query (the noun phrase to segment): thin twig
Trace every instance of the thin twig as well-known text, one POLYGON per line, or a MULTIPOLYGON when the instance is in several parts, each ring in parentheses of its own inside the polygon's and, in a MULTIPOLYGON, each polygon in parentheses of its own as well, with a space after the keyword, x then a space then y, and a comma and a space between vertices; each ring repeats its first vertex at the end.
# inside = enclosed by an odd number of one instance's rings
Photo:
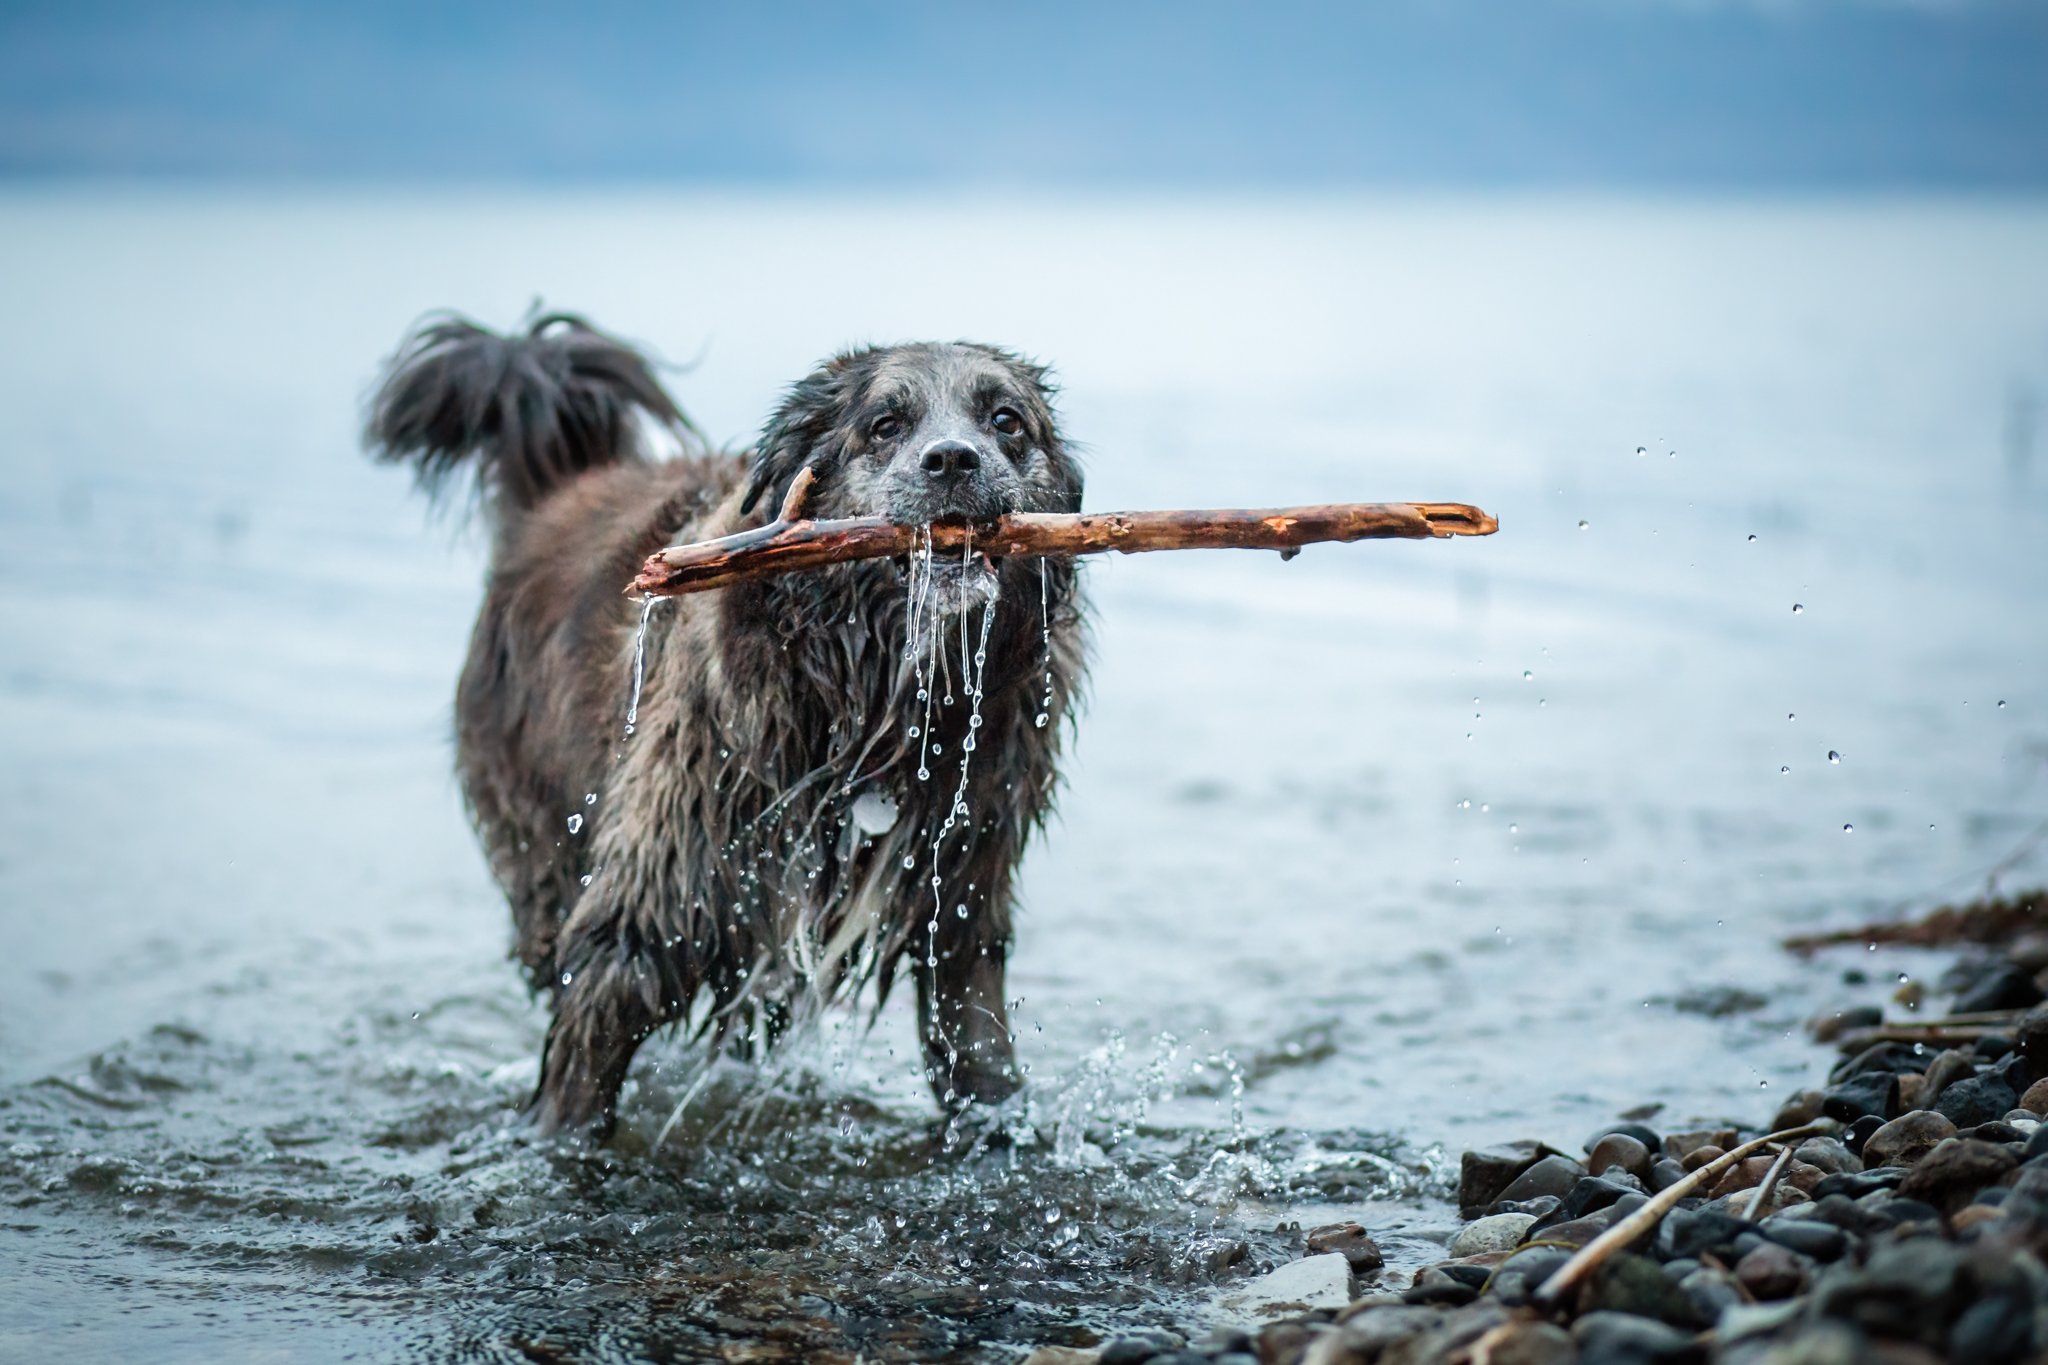
POLYGON ((1755 1152, 1776 1143, 1782 1143, 1820 1134, 1824 1130, 1820 1124, 1810 1124, 1770 1134, 1739 1146, 1685 1176, 1589 1242, 1537 1289, 1533 1301, 1542 1306, 1551 1307, 1609 1258, 1654 1229, 1661 1220, 1679 1201, 1755 1152))
POLYGON ((1793 1159, 1794 1147, 1789 1141, 1783 1148, 1746 1205, 1746 1221, 1758 1222, 1762 1210, 1766 1208, 1778 1182, 1793 1159))

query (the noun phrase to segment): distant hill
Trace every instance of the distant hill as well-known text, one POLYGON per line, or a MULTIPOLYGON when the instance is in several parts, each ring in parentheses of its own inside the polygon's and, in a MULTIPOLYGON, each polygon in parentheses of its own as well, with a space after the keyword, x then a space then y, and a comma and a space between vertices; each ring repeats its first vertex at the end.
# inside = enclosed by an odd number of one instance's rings
POLYGON ((0 6, 0 175, 184 177, 893 183, 968 182, 993 186, 1351 185, 1731 188, 2048 187, 2048 3, 2035 0, 1354 0, 1350 3, 1220 3, 1216 0, 1099 0, 1095 3, 719 3, 518 4, 468 0, 344 3, 14 3, 0 6))

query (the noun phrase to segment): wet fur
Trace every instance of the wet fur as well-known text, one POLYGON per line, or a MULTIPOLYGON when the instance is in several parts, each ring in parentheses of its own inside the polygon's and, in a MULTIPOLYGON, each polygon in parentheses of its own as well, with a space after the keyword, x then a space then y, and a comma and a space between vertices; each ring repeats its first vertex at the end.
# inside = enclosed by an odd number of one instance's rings
POLYGON ((883 996, 903 973, 916 983, 927 1078, 944 1104, 1000 1099, 1016 1088, 1003 989, 1016 862, 1053 800, 1061 725, 1082 673, 1081 613, 1072 563, 998 560, 1000 598, 986 646, 983 702, 961 820, 931 853, 952 806, 970 714, 964 686, 982 619, 973 604, 937 619, 937 665, 955 700, 932 708, 930 736, 907 737, 924 718, 906 642, 907 590, 896 565, 868 561, 656 603, 645 634, 644 684, 633 734, 625 734, 641 605, 620 595, 641 559, 660 547, 759 525, 806 464, 817 472, 812 515, 888 514, 909 522, 952 511, 1078 510, 1082 480, 1058 432, 1044 371, 992 347, 919 345, 846 352, 792 386, 749 456, 707 451, 636 352, 573 317, 553 316, 505 338, 452 318, 415 332, 391 362, 373 404, 366 443, 439 487, 473 468, 494 523, 492 569, 457 695, 457 765, 479 836, 513 911, 517 955, 554 1007, 532 1113, 542 1128, 607 1130, 634 1050, 659 1027, 692 1020, 713 1046, 762 1046, 873 979, 883 996), (909 458, 868 437, 879 413, 902 412, 920 435, 974 425, 991 402, 1010 404, 1024 429, 998 438, 970 486, 935 495, 909 458), (847 823, 852 803, 866 790, 886 790, 899 806, 895 825, 871 839, 847 823), (648 460, 640 435, 665 426, 684 447, 677 459, 648 460), (920 782, 918 746, 943 746, 920 782), (1041 586, 1049 604, 1050 650, 1041 636, 1041 586))

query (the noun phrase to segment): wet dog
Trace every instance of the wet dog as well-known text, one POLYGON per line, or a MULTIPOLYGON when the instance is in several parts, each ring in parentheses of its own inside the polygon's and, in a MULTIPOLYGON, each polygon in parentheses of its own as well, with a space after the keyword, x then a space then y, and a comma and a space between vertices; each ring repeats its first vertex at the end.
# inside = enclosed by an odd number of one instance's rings
POLYGON ((390 361, 372 401, 365 443, 379 459, 411 463, 431 492, 473 480, 492 529, 491 570, 456 699, 457 768, 477 832, 514 915, 516 955, 554 1006, 531 1112, 541 1129, 607 1132, 635 1049, 663 1025, 693 1025, 710 1046, 752 1052, 873 980, 882 999, 901 972, 914 978, 926 1075, 942 1105, 1000 1101, 1018 1088, 1004 994, 1015 866, 1053 799, 1061 724, 1082 674, 1081 610, 1072 562, 964 556, 850 563, 643 606, 621 592, 645 556, 667 545, 735 533, 772 517, 801 469, 814 471, 807 516, 884 516, 903 524, 1079 509, 1083 479, 1059 432, 1046 370, 1002 349, 967 343, 867 347, 837 355, 791 386, 748 455, 709 450, 638 352, 572 316, 554 314, 511 336, 448 317, 416 330, 390 361), (681 452, 655 459, 652 436, 681 452))

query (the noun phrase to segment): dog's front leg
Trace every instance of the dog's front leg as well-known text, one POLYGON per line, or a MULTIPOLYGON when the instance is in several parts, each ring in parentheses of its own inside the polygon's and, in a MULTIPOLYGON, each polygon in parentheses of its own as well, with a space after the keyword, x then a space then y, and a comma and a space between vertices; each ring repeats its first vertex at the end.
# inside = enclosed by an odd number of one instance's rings
POLYGON ((1004 992, 1006 960, 1010 939, 1010 858, 1004 849, 979 848, 943 898, 944 910, 922 925, 911 941, 926 1077, 941 1105, 953 1110, 972 1103, 997 1104, 1020 1088, 1004 992), (959 917, 957 906, 967 906, 967 918, 959 917))
POLYGON ((615 1122, 617 1097, 636 1049, 656 1029, 674 1017, 675 992, 664 986, 663 967, 643 948, 629 946, 638 936, 620 933, 618 923, 580 914, 566 928, 556 957, 561 966, 553 1019, 543 1051, 540 1080, 528 1113, 542 1133, 583 1131, 600 1140, 609 1136, 615 1122))

